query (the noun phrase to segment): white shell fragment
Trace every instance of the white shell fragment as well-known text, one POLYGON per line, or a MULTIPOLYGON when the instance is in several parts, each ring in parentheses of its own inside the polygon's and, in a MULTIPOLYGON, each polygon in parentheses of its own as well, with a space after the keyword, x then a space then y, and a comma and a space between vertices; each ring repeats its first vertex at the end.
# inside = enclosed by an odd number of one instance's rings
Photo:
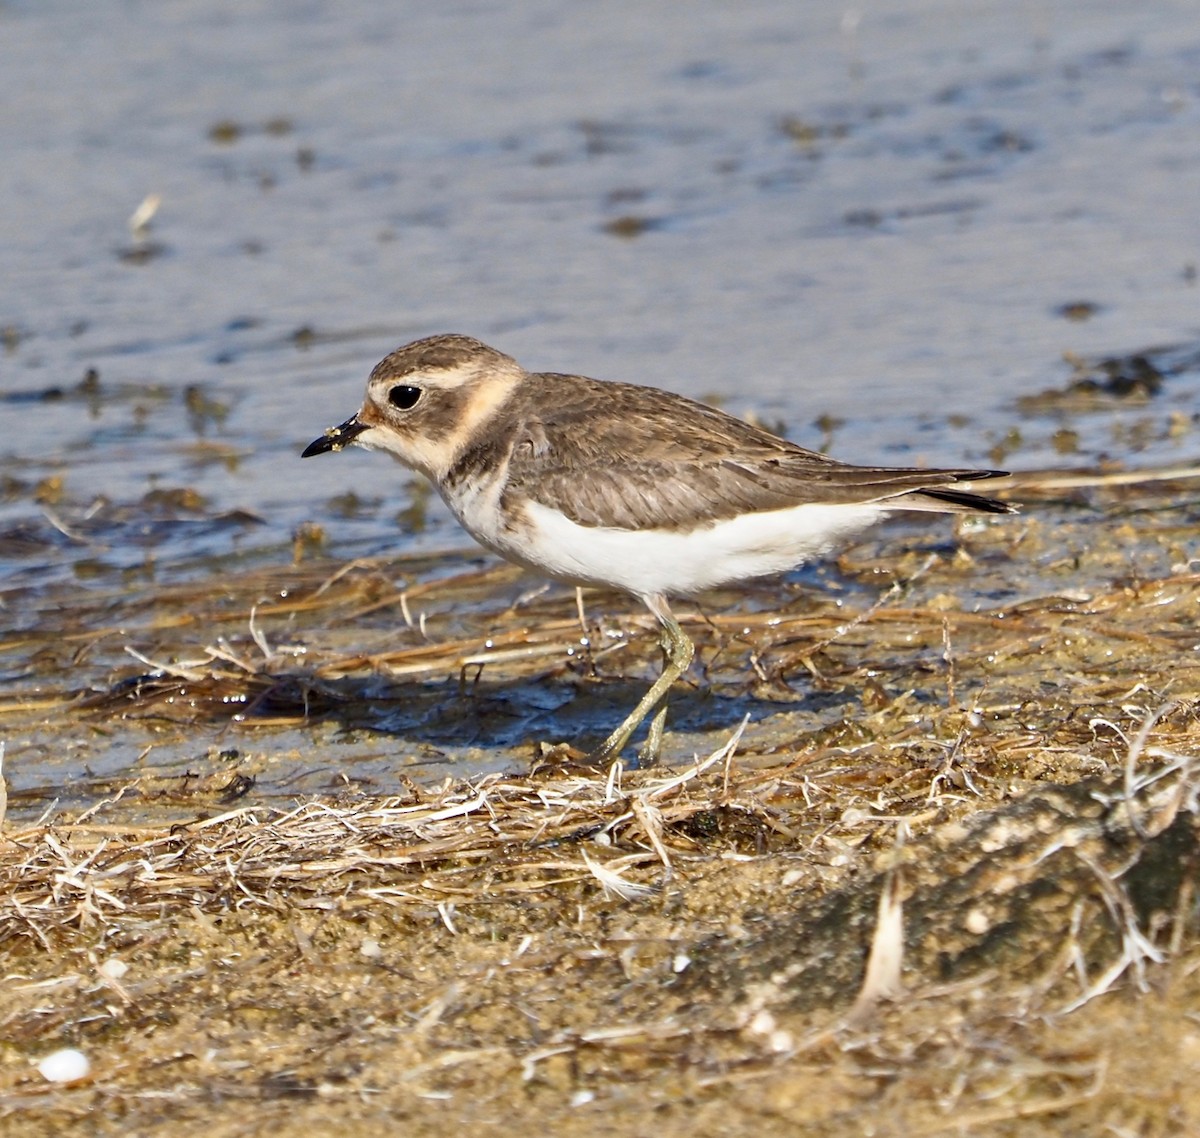
POLYGON ((102 963, 97 970, 100 975, 109 980, 118 981, 124 977, 129 970, 128 964, 116 957, 112 957, 102 963))
POLYGON ((90 1072, 90 1060, 78 1049, 66 1048, 54 1052, 44 1057, 37 1065, 38 1072, 47 1080, 56 1083, 72 1083, 86 1078, 90 1072))

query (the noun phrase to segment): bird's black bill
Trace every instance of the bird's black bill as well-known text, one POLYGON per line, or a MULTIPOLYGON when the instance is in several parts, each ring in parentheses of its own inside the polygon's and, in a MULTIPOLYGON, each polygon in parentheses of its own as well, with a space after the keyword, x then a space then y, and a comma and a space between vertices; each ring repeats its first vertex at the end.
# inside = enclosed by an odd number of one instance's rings
POLYGON ((356 437, 368 429, 367 425, 358 420, 356 415, 336 427, 327 429, 324 435, 316 439, 303 450, 301 457, 308 457, 332 451, 337 451, 354 441, 356 437))

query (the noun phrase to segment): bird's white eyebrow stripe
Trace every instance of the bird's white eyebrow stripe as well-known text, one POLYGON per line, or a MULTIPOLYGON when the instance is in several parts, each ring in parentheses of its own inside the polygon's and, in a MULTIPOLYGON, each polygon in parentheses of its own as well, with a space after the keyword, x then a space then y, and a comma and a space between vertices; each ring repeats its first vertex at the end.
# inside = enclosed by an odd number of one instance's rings
POLYGON ((415 369, 401 373, 384 374, 372 377, 371 386, 387 390, 395 386, 425 386, 447 390, 456 390, 477 378, 477 372, 473 369, 459 365, 434 369, 415 369))

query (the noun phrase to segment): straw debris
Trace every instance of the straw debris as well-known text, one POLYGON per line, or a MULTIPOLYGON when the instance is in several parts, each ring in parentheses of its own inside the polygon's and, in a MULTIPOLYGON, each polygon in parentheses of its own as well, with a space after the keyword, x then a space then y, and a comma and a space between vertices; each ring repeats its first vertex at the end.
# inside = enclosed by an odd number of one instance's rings
POLYGON ((233 579, 10 594, 5 652, 14 681, 0 698, 10 810, 0 835, 0 1049, 0 1133, 234 1135, 255 1132, 423 1133, 530 1122, 556 1134, 744 1132, 775 1134, 1191 1134, 1198 1125, 1200 770, 1196 754, 1200 579, 1188 552, 1196 510, 1172 478, 1023 486, 1021 497, 1042 503, 1004 526, 962 527, 954 540, 916 528, 873 536, 848 551, 825 581, 760 584, 685 612, 699 663, 674 700, 663 768, 590 770, 573 762, 656 666, 653 629, 621 599, 586 594, 582 618, 569 591, 528 595, 510 569, 420 562, 251 568, 233 579), (66 1048, 83 1056, 79 1081, 50 1083, 37 1063, 66 1048))

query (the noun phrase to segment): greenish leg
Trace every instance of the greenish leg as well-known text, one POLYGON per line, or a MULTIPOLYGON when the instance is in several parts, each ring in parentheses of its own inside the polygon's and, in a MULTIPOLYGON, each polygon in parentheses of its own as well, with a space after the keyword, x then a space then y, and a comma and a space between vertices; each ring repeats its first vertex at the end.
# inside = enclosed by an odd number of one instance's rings
POLYGON ((665 700, 654 716, 646 738, 637 754, 639 768, 645 768, 656 765, 660 756, 663 736, 665 732, 665 725, 667 710, 665 700))
MULTIPOLYGON (((605 765, 619 756, 633 734, 650 712, 663 702, 671 686, 690 667, 694 654, 694 644, 682 630, 670 611, 665 598, 660 595, 642 598, 663 628, 663 645, 665 657, 663 672, 626 718, 599 747, 589 755, 589 761, 598 765, 605 765)), ((656 755, 662 740, 666 709, 665 704, 654 718, 643 753, 656 755)))

